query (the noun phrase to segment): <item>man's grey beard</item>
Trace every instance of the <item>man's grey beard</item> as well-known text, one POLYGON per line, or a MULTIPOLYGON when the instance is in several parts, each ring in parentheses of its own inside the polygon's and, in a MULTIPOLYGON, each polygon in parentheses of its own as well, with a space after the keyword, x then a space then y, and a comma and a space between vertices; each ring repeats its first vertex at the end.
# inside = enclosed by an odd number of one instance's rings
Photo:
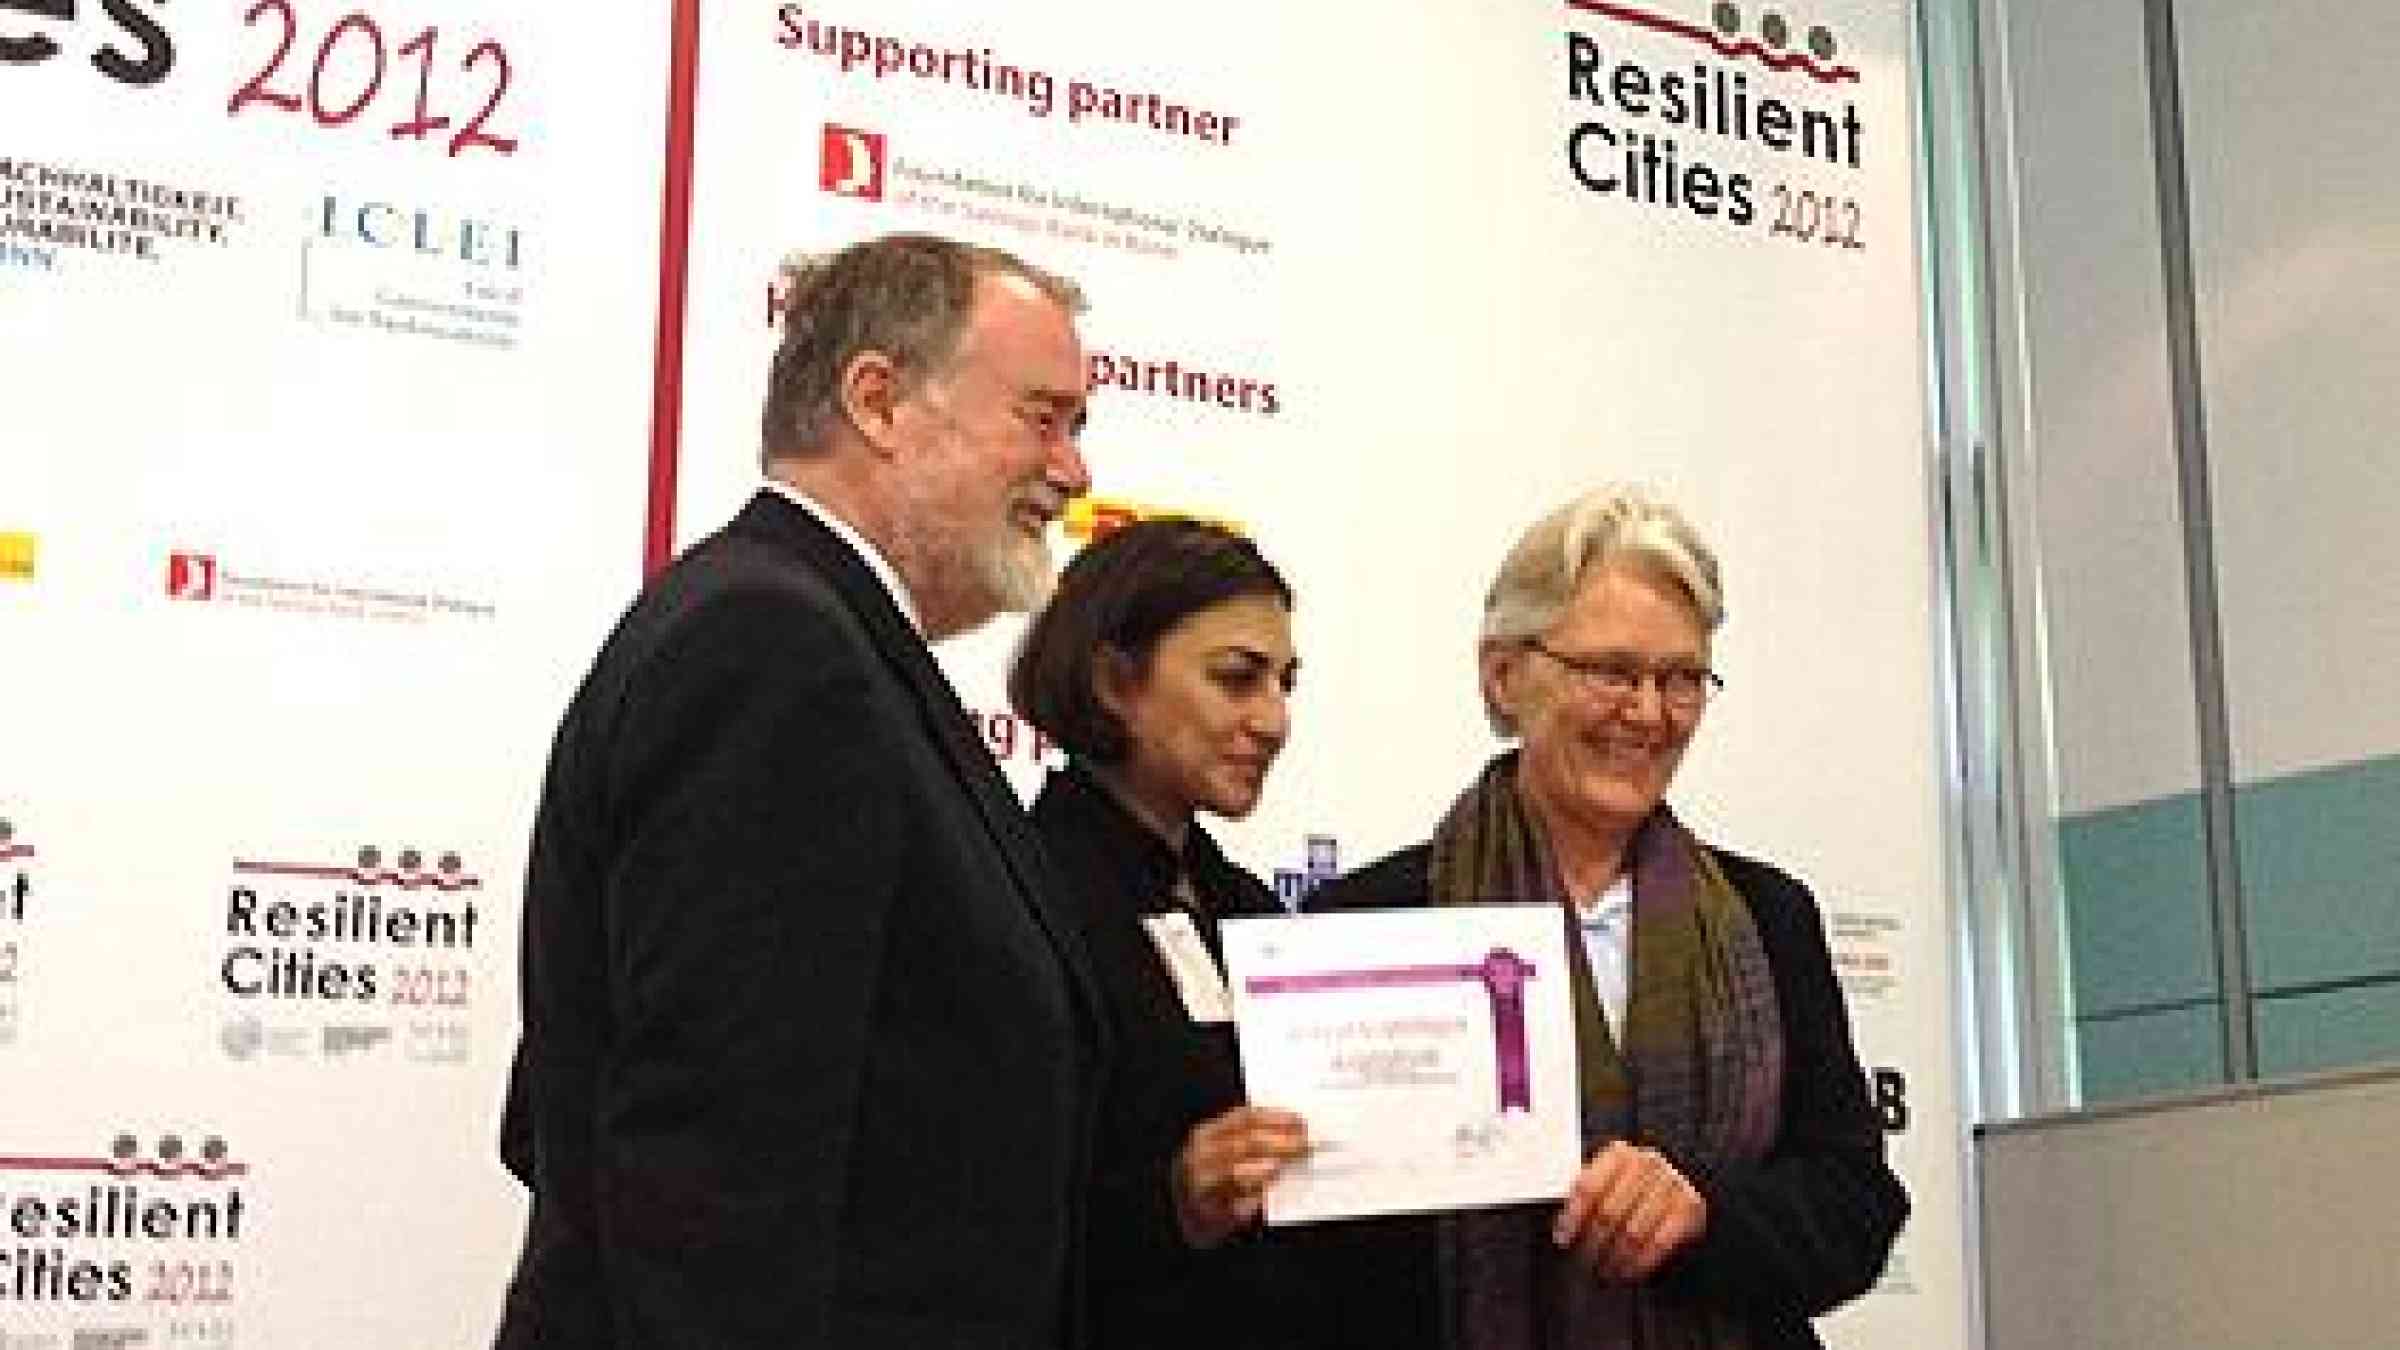
POLYGON ((1002 546, 982 550, 975 567, 1000 613, 1033 613, 1047 601, 1055 584, 1055 570, 1046 536, 1027 536, 1011 531, 1002 546))
POLYGON ((925 591, 916 598, 928 640, 938 641, 974 630, 1001 613, 1031 613, 1047 602, 1056 578, 1046 537, 1026 537, 1012 528, 966 546, 938 529, 907 531, 903 547, 911 556, 925 591))

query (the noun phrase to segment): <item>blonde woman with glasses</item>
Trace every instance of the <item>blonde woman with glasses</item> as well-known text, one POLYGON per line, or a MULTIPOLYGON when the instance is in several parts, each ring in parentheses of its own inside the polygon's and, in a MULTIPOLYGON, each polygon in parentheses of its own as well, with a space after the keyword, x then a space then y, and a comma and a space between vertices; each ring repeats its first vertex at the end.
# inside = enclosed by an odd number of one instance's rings
POLYGON ((1434 827, 1432 838, 1318 892, 1312 910, 1507 901, 1554 903, 1569 930, 1585 1160, 1563 1202, 1450 1215, 1421 1224, 1415 1282, 1451 1350, 1823 1350, 1809 1320, 1866 1291, 1878 1277, 1909 1206, 1885 1155, 1812 894, 1784 871, 1698 840, 1664 799, 1722 681, 1712 668, 1712 638, 1724 616, 1717 559, 1678 511, 1633 488, 1591 492, 1538 520, 1507 555, 1487 595, 1476 653, 1480 688, 1494 730, 1517 744, 1491 760, 1434 827))

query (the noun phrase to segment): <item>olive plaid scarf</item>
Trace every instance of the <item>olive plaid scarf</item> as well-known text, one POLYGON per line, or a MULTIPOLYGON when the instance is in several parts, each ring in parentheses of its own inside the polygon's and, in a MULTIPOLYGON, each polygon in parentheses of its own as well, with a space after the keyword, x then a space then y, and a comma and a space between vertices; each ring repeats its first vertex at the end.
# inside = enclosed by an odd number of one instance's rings
MULTIPOLYGON (((1711 856, 1662 804, 1643 824, 1627 848, 1634 893, 1628 1001, 1622 1045, 1609 1032, 1564 886, 1540 830, 1516 790, 1517 754, 1495 758, 1454 804, 1434 833, 1428 870, 1432 904, 1542 902, 1560 906, 1572 971, 1585 1157, 1615 1138, 1655 1147, 1703 1191, 1721 1168, 1765 1155, 1778 1129, 1783 1067, 1782 1031, 1771 970, 1748 908, 1711 856)), ((1443 1300, 1451 1345, 1471 1350, 1742 1350, 1747 1337, 1730 1315, 1659 1297, 1642 1285, 1605 1283, 1549 1242, 1551 1204, 1449 1215, 1442 1223, 1443 1300)))

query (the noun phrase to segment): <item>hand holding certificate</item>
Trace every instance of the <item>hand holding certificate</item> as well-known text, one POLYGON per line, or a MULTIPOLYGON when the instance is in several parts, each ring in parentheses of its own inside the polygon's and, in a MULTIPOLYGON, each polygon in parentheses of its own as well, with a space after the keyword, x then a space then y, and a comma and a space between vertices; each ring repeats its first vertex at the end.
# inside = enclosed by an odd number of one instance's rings
POLYGON ((1248 1098, 1295 1111, 1307 1121, 1311 1154, 1283 1170, 1266 1196, 1270 1224, 1400 1212, 1476 1207, 1561 1197, 1580 1164, 1579 1112, 1564 924, 1552 905, 1495 905, 1226 920, 1222 933, 1248 1098))

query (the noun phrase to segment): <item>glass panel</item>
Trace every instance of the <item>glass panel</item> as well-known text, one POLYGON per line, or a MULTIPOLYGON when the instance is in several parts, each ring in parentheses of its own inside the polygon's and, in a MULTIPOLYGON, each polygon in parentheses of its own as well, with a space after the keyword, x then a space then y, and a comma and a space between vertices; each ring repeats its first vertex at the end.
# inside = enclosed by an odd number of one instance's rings
POLYGON ((2391 319, 2400 302, 2400 182, 2391 175, 2392 127, 2400 121, 2400 30, 2338 0, 2282 0, 2270 7, 2216 0, 2178 0, 2197 318, 2209 435, 2240 861, 2263 1072, 2329 1068, 2400 1056, 2400 813, 2400 555, 2400 458, 2391 451, 2400 423, 2400 329, 2391 319))
POLYGON ((1990 136, 2000 427, 2018 552, 2010 580, 2021 600, 2017 655, 2037 693, 2043 739, 2020 776, 2029 859, 2032 911, 2056 905, 2069 978, 2050 992, 2076 1043, 2078 1068, 2061 1099, 2027 1104, 2050 1109, 2222 1082, 2214 912, 2209 888, 2190 619, 2143 11, 2140 0, 2013 0, 1978 5, 1999 58, 1989 64, 1984 105, 1990 136))

